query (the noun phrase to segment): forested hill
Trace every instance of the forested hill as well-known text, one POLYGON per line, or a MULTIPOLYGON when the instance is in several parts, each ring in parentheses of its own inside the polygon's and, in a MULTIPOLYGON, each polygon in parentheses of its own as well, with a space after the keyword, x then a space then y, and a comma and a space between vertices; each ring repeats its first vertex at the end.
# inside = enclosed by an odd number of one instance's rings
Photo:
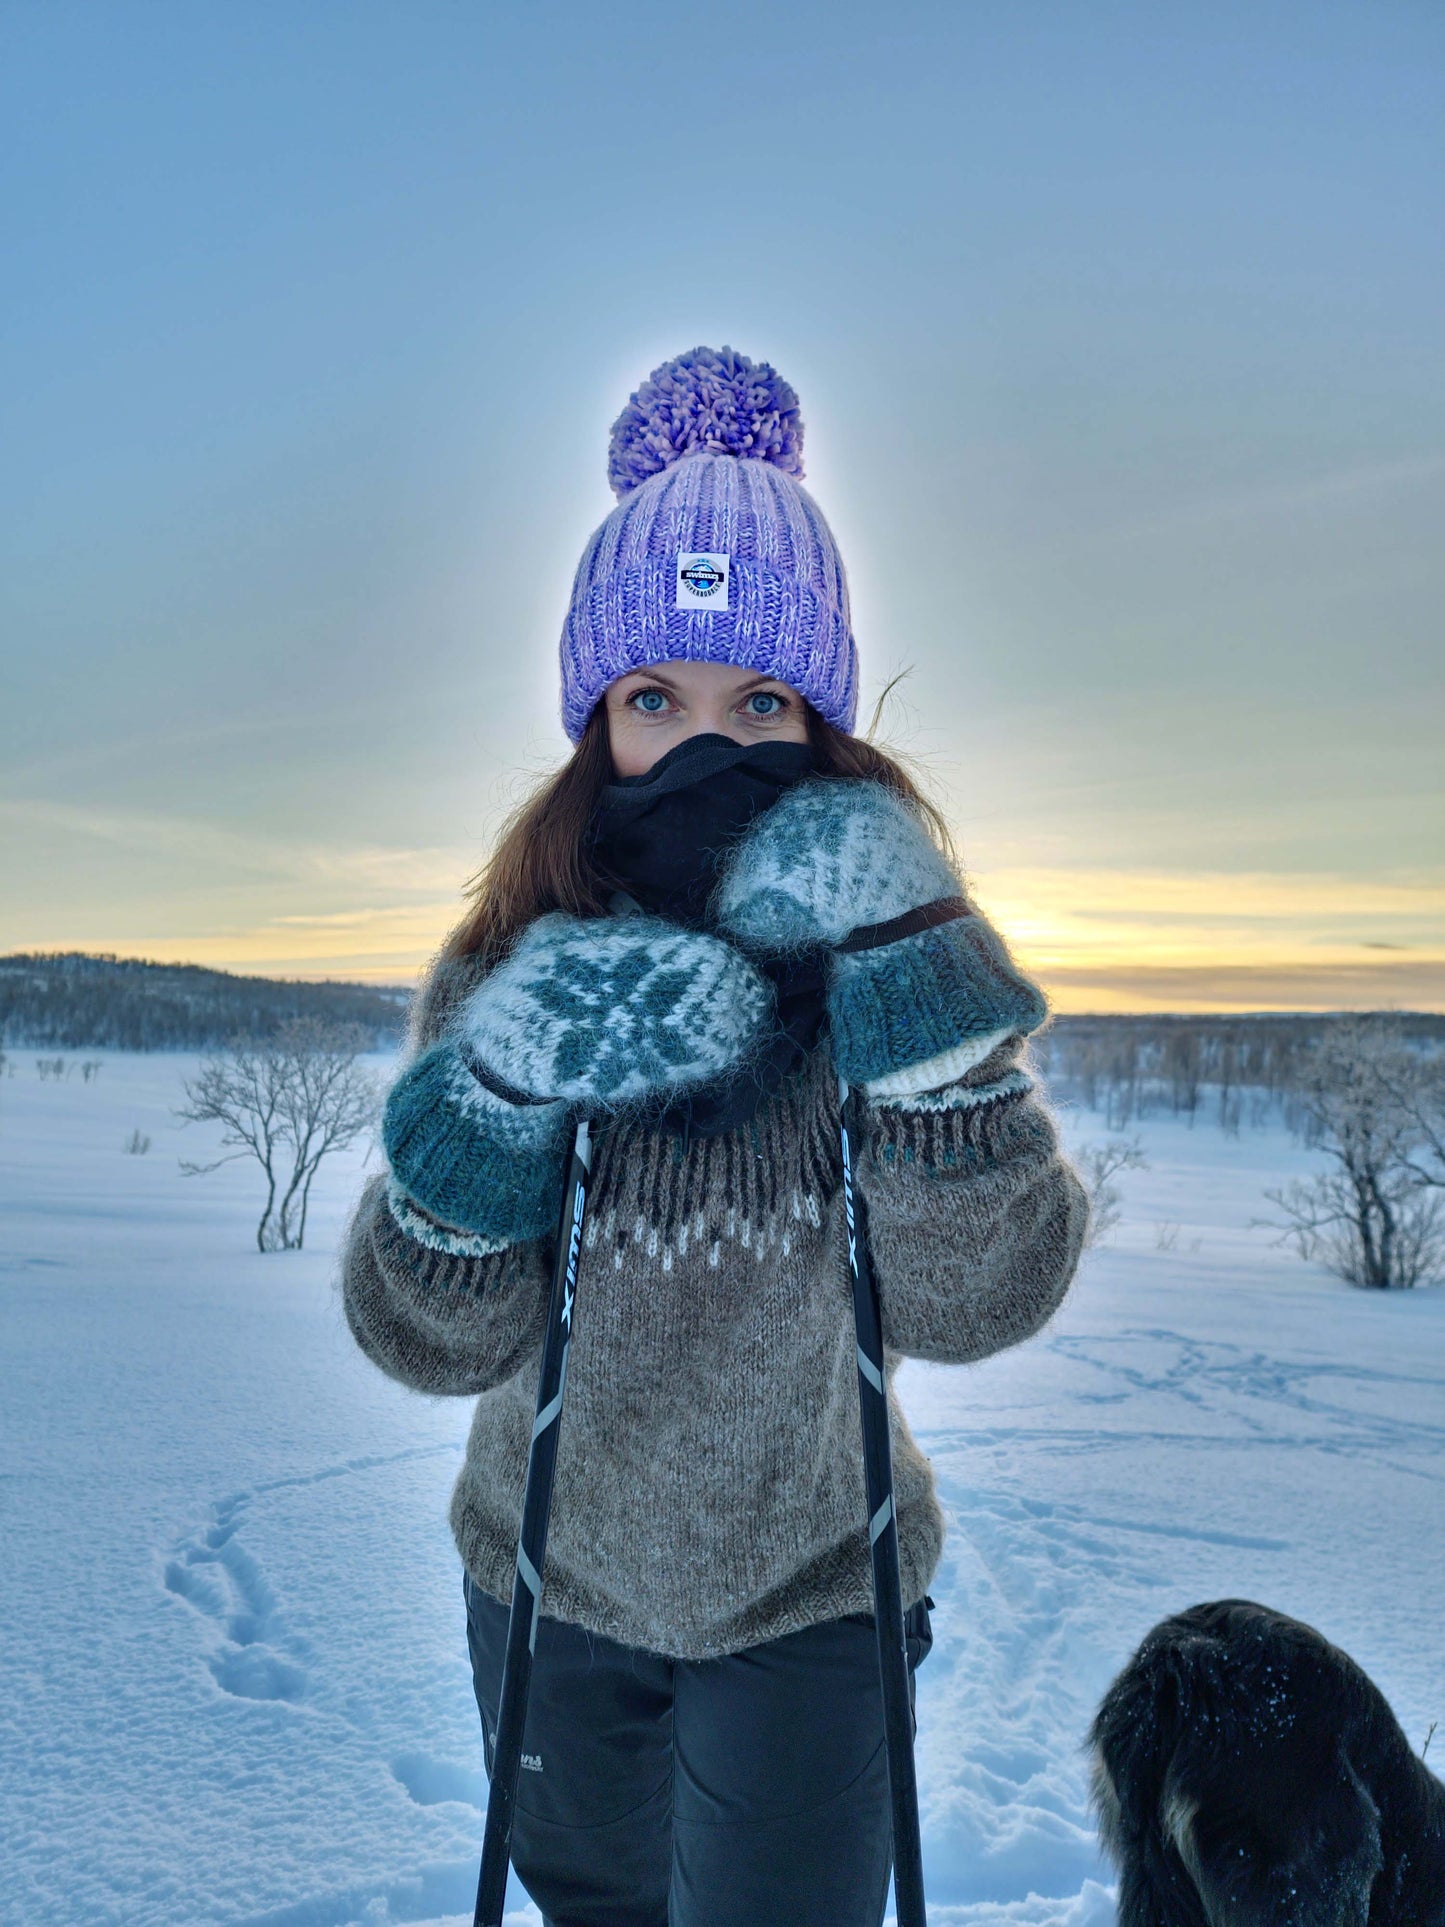
MULTIPOLYGON (((66 1049, 195 1050, 221 1045, 233 1038, 266 1039, 287 1019, 306 1016, 361 1025, 372 1034, 377 1050, 393 1047, 404 1029, 408 992, 404 987, 266 979, 200 967, 72 952, 0 955, 0 1046, 66 1049)), ((1036 1056, 1058 1096, 1119 1111, 1120 1121, 1161 1108, 1193 1115, 1205 1090, 1215 1091, 1226 1110, 1243 1090, 1275 1099, 1293 1087, 1298 1054, 1346 1014, 1059 1015, 1035 1042, 1036 1056)), ((1393 1011, 1376 1019, 1400 1044, 1435 1055, 1445 1054, 1445 1015, 1393 1011)))
POLYGON ((189 964, 167 964, 75 952, 69 953, 17 953, 0 957, 0 1045, 141 1050, 199 1050, 221 1045, 237 1035, 256 1040, 271 1036, 286 1019, 305 1017, 359 1024, 372 1033, 375 1049, 390 1048, 402 1034, 408 993, 404 988, 340 982, 301 982, 246 976, 189 964))

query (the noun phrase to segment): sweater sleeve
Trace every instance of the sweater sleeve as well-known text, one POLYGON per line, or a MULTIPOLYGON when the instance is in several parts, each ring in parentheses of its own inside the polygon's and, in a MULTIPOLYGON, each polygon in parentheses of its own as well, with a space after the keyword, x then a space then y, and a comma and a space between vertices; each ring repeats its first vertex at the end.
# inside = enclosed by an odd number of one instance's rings
POLYGON ((383 1371, 406 1386, 433 1394, 475 1395, 508 1381, 540 1348, 546 1324, 549 1279, 544 1240, 502 1245, 442 1224, 406 1195, 388 1171, 369 1178, 355 1207, 343 1241, 339 1283, 348 1324, 361 1349, 383 1371))
POLYGON ((867 1209, 869 1244, 880 1299, 885 1347, 899 1353, 953 1364, 974 1361, 1018 1343, 1043 1327, 1061 1302, 1076 1270, 1088 1218, 1087 1193, 1060 1150, 1056 1129, 1021 1062, 1025 1043, 1016 1033, 997 1036, 985 1057, 937 1088, 888 1094, 869 1090, 869 1141, 856 1178, 867 1209))

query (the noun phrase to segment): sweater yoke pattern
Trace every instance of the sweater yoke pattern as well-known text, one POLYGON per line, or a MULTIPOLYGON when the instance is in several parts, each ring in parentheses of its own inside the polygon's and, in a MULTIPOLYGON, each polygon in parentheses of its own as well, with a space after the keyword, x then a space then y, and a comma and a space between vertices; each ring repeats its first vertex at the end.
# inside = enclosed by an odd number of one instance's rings
POLYGON ((678 1135, 651 1130, 641 1121, 623 1120, 601 1135, 594 1170, 594 1192, 600 1204, 587 1215, 582 1249, 611 1255, 613 1270, 635 1265, 668 1273, 689 1255, 716 1270, 731 1245, 757 1264, 770 1254, 789 1258, 800 1230, 818 1231, 841 1182, 841 1155, 835 1132, 830 1133, 816 1075, 793 1075, 761 1113, 732 1133, 696 1139, 686 1148, 678 1135))

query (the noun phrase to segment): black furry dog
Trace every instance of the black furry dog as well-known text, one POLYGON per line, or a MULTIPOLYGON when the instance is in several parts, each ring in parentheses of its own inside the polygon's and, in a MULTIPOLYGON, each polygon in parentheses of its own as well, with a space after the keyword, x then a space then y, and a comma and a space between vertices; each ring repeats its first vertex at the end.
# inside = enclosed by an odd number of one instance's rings
POLYGON ((1118 1927, 1445 1927, 1445 1788, 1414 1753, 1384 1698, 1360 1667, 1311 1627, 1260 1604, 1226 1600, 1193 1607, 1157 1624, 1107 1691, 1092 1725, 1093 1797, 1104 1845, 1120 1871, 1118 1927))

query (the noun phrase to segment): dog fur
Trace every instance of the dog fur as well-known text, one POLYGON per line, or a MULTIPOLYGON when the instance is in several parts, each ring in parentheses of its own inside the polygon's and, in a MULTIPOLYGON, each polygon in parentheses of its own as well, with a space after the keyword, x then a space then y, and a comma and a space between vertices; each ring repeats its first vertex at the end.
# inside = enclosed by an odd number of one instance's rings
POLYGON ((1445 1927, 1445 1787, 1417 1758, 1382 1694, 1357 1664, 1308 1625, 1248 1600, 1225 1600, 1197 1606, 1159 1622, 1109 1689, 1092 1724, 1093 1800, 1104 1845, 1119 1871, 1118 1927, 1445 1927))

